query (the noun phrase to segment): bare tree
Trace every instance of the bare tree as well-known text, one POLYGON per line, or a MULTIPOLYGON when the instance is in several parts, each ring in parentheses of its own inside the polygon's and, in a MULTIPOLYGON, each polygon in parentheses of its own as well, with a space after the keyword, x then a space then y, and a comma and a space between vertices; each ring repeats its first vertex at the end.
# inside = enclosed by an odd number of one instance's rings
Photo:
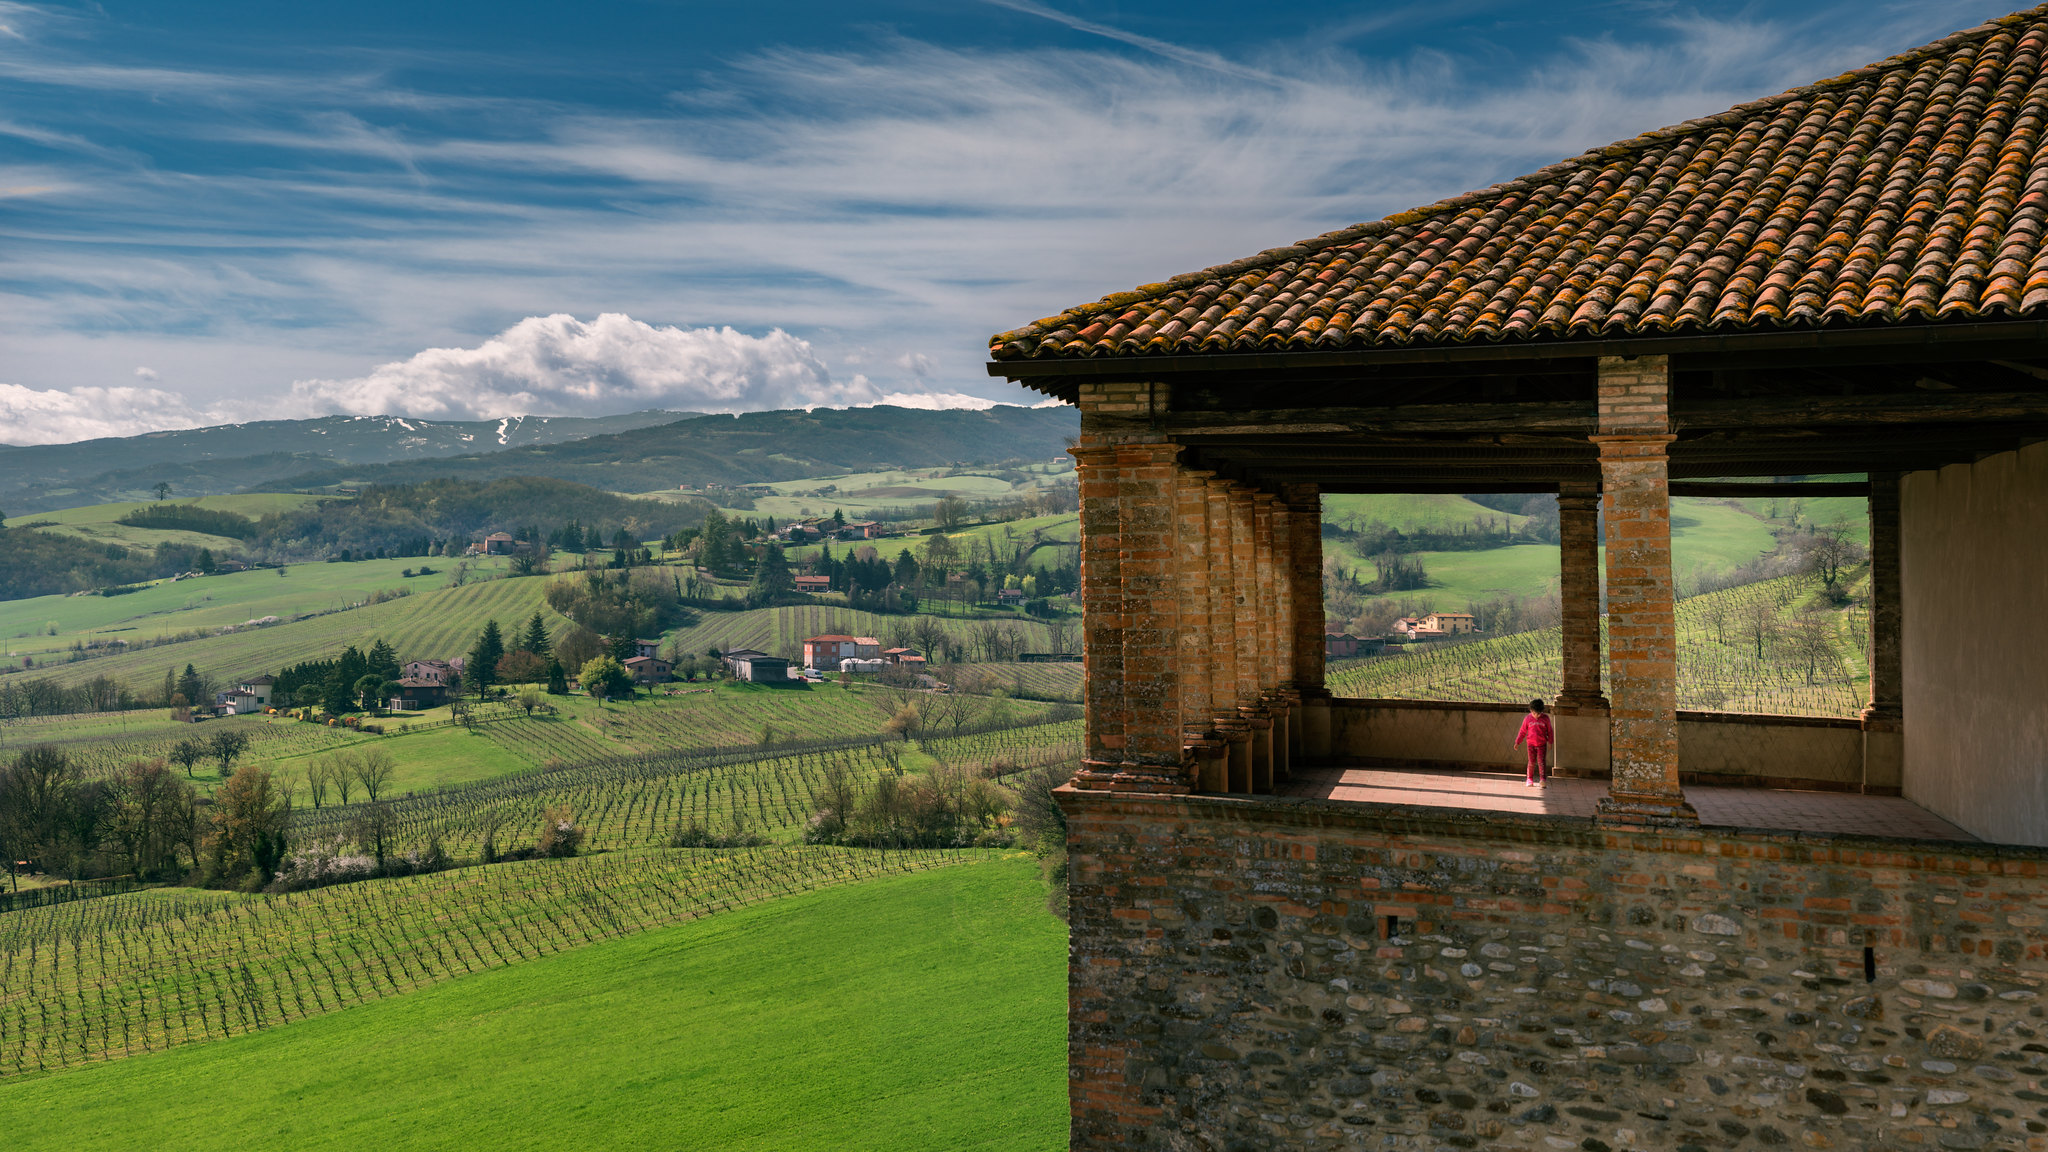
POLYGON ((1744 638, 1753 644, 1756 660, 1764 659, 1768 648, 1776 641, 1780 629, 1777 606, 1764 597, 1756 596, 1744 601, 1739 610, 1741 631, 1744 638))
POLYGON ((329 785, 329 773, 325 759, 316 757, 308 760, 304 768, 304 773, 309 793, 309 797, 315 810, 324 806, 329 785))
POLYGON ((1824 611, 1807 611, 1799 615, 1790 631, 1789 637, 1791 654, 1803 670, 1806 683, 1810 685, 1817 682, 1823 669, 1831 671, 1838 667, 1839 659, 1835 643, 1835 622, 1830 614, 1824 611))
POLYGON ((326 758, 326 771, 329 781, 338 792, 340 805, 347 806, 350 802, 351 793, 356 784, 353 753, 337 752, 326 758))
POLYGON ((1850 538, 1850 530, 1846 522, 1838 520, 1833 523, 1815 528, 1805 548, 1808 569, 1822 584, 1823 593, 1831 603, 1840 604, 1844 598, 1842 583, 1845 569, 1863 561, 1867 554, 1862 547, 1850 538))
POLYGON ((370 801, 374 803, 389 783, 395 771, 395 761, 389 753, 381 749, 371 749, 358 754, 355 758, 353 767, 356 780, 361 783, 370 801))

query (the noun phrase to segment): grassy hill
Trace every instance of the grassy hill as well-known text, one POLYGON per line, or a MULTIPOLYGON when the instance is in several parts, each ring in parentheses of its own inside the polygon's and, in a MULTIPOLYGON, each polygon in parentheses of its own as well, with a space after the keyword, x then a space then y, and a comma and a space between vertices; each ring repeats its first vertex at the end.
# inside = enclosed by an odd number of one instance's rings
MULTIPOLYGON (((1817 605, 1806 577, 1790 576, 1683 599, 1678 604, 1679 646, 1678 704, 1681 708, 1786 715, 1854 716, 1867 699, 1867 612, 1859 603, 1838 609, 1817 605)), ((1333 662, 1328 679, 1331 690, 1339 696, 1460 701, 1521 701, 1558 692, 1561 672, 1560 633, 1556 628, 1464 643, 1424 647, 1415 652, 1333 662)))
MULTIPOLYGON (((1031 861, 1015 856, 889 876, 875 859, 826 868, 786 853, 777 876, 764 858, 709 872, 697 853, 673 852, 619 860, 541 862, 332 889, 157 922, 152 969, 144 986, 177 988, 175 970, 199 977, 176 1003, 230 1007, 183 1016, 172 1050, 0 1084, 0 1120, 14 1149, 301 1149, 453 1147, 534 1148, 615 1147, 959 1149, 1056 1147, 1064 1136, 1064 927, 1041 911, 1043 890, 1031 861), (208 932, 238 960, 219 981, 165 961, 173 943, 202 954, 208 932), (350 962, 349 938, 390 964, 350 962), (242 924, 280 926, 274 934, 240 935, 242 924), (292 950, 266 957, 255 940, 292 950)), ((889 853, 890 868, 926 868, 919 854, 889 853)), ((67 1019, 52 1043, 82 1035, 67 1019)))
MULTIPOLYGON (((156 685, 166 667, 192 664, 221 683, 280 670, 285 665, 334 655, 347 645, 366 646, 381 637, 398 650, 403 659, 448 658, 466 653, 487 620, 496 619, 503 626, 541 611, 555 633, 567 630, 568 622, 548 608, 543 597, 545 579, 534 577, 476 581, 308 619, 251 628, 129 653, 49 666, 38 671, 66 684, 102 675, 136 684, 156 685)), ((202 596, 211 582, 236 580, 283 585, 310 575, 317 591, 304 594, 316 602, 330 602, 318 587, 319 574, 358 567, 352 564, 294 565, 283 579, 268 571, 182 582, 170 587, 188 597, 202 596)), ((117 606, 135 597, 75 598, 117 606)), ((163 630, 170 633, 178 615, 162 617, 163 630)), ((237 595, 247 584, 230 584, 225 595, 237 595)), ((194 600, 191 610, 206 610, 206 601, 194 600)), ((445 573, 427 579, 439 584, 449 579, 445 573)), ((230 616, 256 609, 237 606, 230 616)))

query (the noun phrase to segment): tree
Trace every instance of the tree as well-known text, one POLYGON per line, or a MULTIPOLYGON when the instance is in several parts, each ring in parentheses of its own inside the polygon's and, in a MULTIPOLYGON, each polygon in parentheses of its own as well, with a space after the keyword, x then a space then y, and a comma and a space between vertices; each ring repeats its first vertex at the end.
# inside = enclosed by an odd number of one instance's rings
POLYGON ((189 779, 193 774, 194 766, 208 755, 206 747, 201 741, 194 739, 184 739, 175 744, 169 754, 170 761, 185 769, 189 779))
POLYGON ((374 857, 379 873, 384 870, 391 837, 396 830, 396 816, 387 803, 369 803, 360 811, 350 825, 351 838, 374 857))
POLYGON ((496 680, 505 684, 521 684, 537 682, 545 677, 546 666, 541 657, 530 651, 519 649, 508 653, 498 661, 496 680))
POLYGON ((374 803, 389 783, 395 771, 395 762, 389 753, 381 749, 371 749, 354 756, 353 773, 356 779, 363 787, 370 801, 374 803))
POLYGON ((608 655, 600 655, 583 664, 579 677, 585 691, 600 702, 618 695, 630 694, 632 687, 632 680, 619 661, 608 655))
POLYGON ((473 683, 481 700, 495 679, 498 664, 505 654, 502 633, 496 620, 489 620, 473 645, 465 666, 465 674, 473 683))
POLYGON ((778 544, 769 544, 763 549, 748 596, 749 603, 756 607, 771 606, 778 597, 794 591, 794 579, 782 547, 778 544))
POLYGON ((1806 549, 1806 557, 1811 573, 1822 582, 1823 593, 1830 603, 1839 604, 1846 599, 1840 587, 1844 570, 1866 558, 1866 551, 1851 539, 1847 522, 1837 521, 1815 529, 1806 549))
POLYGON ((249 735, 245 732, 232 728, 224 728, 213 735, 209 743, 211 753, 220 763, 223 775, 228 774, 232 769, 234 761, 247 751, 251 742, 249 735))
POLYGON ((325 758, 315 757, 308 760, 304 768, 304 772, 308 788, 308 794, 316 811, 324 805, 329 784, 329 770, 325 758))
POLYGON ((176 850, 189 840, 194 800, 191 785, 177 779, 163 760, 130 760, 110 778, 105 838, 122 854, 128 872, 142 878, 176 868, 176 850))
POLYGON ((526 715, 530 717, 535 710, 541 706, 545 699, 541 692, 528 688, 519 693, 515 701, 523 710, 526 715))
POLYGON ((375 711, 381 706, 379 692, 386 679, 380 672, 369 672, 358 678, 353 686, 353 698, 366 710, 375 711))
POLYGON ((197 674, 193 664, 188 663, 177 683, 177 694, 183 696, 187 705, 200 705, 207 695, 205 681, 197 674))
POLYGON ((1777 610, 1769 600, 1761 596, 1753 596, 1743 602, 1739 610, 1742 634, 1753 643, 1756 660, 1763 660, 1768 646, 1775 642, 1780 632, 1777 610))
POLYGON ((197 570, 206 574, 210 574, 217 570, 217 562, 210 549, 202 548, 199 553, 195 565, 197 570))
POLYGON ((949 531, 959 526, 967 519, 968 507, 965 500, 957 497, 949 496, 940 499, 934 507, 934 521, 940 529, 949 531))
POLYGON ((537 610, 528 622, 515 647, 543 658, 550 656, 553 650, 542 613, 537 610))
POLYGON ((368 672, 377 674, 381 679, 394 680, 401 676, 401 668, 395 650, 380 638, 373 645, 365 660, 368 672))
POLYGON ((38 745, 22 750, 11 767, 0 774, 0 828, 16 854, 26 853, 32 858, 48 860, 45 869, 61 863, 66 838, 67 812, 72 792, 80 782, 79 770, 62 750, 50 745, 38 745))
POLYGON ((210 861, 215 879, 226 881, 243 881, 253 888, 268 882, 284 852, 284 835, 290 820, 290 806, 267 771, 252 765, 238 770, 214 795, 210 844, 210 861))
POLYGON ((550 657, 546 671, 547 686, 546 691, 552 695, 566 695, 568 691, 566 672, 559 660, 550 657))
POLYGON ((160 482, 153 486, 157 501, 160 502, 166 499, 172 489, 172 485, 167 482, 160 482))

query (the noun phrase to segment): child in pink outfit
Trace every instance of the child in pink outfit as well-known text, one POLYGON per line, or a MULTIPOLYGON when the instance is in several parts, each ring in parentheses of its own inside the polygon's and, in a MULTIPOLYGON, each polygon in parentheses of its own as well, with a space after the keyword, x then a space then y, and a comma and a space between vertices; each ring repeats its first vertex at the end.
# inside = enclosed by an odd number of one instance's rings
POLYGON ((1546 753, 1554 741, 1554 730, 1544 702, 1540 698, 1529 702, 1529 711, 1520 728, 1514 746, 1527 748, 1527 762, 1525 786, 1540 787, 1545 785, 1546 753))

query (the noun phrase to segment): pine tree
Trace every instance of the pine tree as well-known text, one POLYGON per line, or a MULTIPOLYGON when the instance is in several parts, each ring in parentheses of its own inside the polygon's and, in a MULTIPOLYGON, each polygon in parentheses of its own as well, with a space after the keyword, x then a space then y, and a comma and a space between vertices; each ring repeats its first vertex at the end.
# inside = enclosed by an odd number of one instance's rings
POLYGON ((764 549, 758 563, 754 579, 749 591, 749 601, 756 607, 771 606, 777 597, 794 590, 794 580, 782 548, 775 544, 769 544, 764 549))
POLYGON ((550 657, 547 668, 547 693, 554 695, 566 695, 568 691, 565 671, 558 659, 550 657))
POLYGON ((375 642, 366 659, 368 666, 368 674, 375 674, 384 680, 395 680, 399 678, 400 668, 395 650, 380 638, 375 642))
POLYGON ((484 696, 489 686, 495 682, 497 664, 505 653, 502 631, 495 620, 488 620, 469 654, 464 672, 466 680, 477 689, 479 699, 484 696))
POLYGON ((516 647, 542 657, 548 657, 552 652, 552 645, 547 633, 542 613, 536 611, 529 621, 516 647))
POLYGON ((336 715, 357 709, 355 684, 370 671, 368 662, 355 646, 347 646, 323 686, 324 706, 329 713, 336 715))
POLYGON ((176 690, 178 694, 184 696, 187 704, 195 706, 203 704, 204 682, 197 673, 193 664, 188 663, 183 673, 178 680, 176 690))

